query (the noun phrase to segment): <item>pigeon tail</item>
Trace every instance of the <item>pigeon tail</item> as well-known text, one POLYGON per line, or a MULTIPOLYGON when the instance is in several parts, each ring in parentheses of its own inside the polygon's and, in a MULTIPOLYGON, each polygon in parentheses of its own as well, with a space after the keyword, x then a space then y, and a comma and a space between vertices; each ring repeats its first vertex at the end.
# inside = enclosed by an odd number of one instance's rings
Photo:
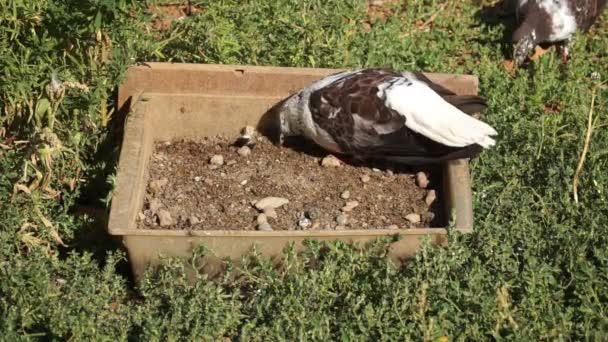
POLYGON ((449 103, 423 83, 418 81, 414 81, 410 84, 396 85, 386 90, 386 105, 406 117, 405 125, 410 129, 438 143, 452 147, 462 147, 473 144, 478 144, 485 148, 491 147, 495 141, 488 136, 498 135, 496 131, 489 125, 466 114, 455 106, 449 103))

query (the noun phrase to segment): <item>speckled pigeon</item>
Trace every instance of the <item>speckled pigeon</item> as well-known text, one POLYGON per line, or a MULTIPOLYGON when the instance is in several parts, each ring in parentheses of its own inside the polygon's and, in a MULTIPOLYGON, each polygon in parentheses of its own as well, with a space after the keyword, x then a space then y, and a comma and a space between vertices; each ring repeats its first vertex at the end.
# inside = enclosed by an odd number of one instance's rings
POLYGON ((482 97, 471 95, 459 95, 433 82, 421 73, 413 72, 398 72, 388 69, 360 69, 337 73, 321 79, 282 101, 265 115, 262 131, 277 143, 282 143, 286 136, 303 136, 330 152, 352 157, 356 160, 383 159, 408 164, 430 164, 458 158, 474 158, 484 149, 492 146, 496 143, 491 137, 498 133, 487 124, 471 116, 487 107, 482 97))
POLYGON ((564 62, 567 63, 569 56, 568 45, 573 35, 577 29, 586 32, 600 15, 607 1, 604 0, 517 0, 516 11, 518 26, 514 32, 512 38, 515 45, 514 58, 517 65, 523 64, 532 50, 539 44, 555 45, 564 62))

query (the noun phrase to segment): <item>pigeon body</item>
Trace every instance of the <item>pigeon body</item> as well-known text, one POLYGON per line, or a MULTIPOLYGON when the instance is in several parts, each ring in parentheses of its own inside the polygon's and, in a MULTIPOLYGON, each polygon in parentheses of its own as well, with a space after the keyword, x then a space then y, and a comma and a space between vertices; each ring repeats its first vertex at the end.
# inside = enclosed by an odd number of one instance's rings
POLYGON ((568 45, 577 28, 585 33, 601 14, 607 0, 518 0, 516 11, 518 26, 513 35, 513 41, 516 45, 515 50, 515 62, 521 66, 536 45, 555 45, 566 64, 569 56, 568 45))
POLYGON ((458 95, 432 82, 420 73, 406 72, 401 73, 387 69, 361 69, 334 74, 317 81, 281 102, 270 111, 272 131, 277 143, 282 143, 284 136, 303 135, 330 152, 352 156, 358 159, 383 159, 414 164, 439 162, 451 159, 475 157, 482 149, 492 147, 496 142, 490 137, 497 134, 493 128, 469 115, 485 109, 485 101, 477 96, 464 96, 458 95))

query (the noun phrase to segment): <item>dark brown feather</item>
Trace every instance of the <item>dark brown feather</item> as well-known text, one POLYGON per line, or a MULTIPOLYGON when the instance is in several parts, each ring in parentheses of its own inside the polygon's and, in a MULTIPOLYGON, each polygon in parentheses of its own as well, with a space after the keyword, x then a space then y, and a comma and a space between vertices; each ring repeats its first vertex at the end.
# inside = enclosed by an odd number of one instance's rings
MULTIPOLYGON (((449 157, 464 149, 445 146, 412 131, 405 126, 405 117, 385 105, 384 93, 379 91, 379 86, 407 79, 404 75, 388 69, 367 69, 344 77, 312 93, 310 97, 309 107, 313 118, 317 125, 331 135, 344 153, 361 156, 374 157, 388 156, 437 160, 442 157, 449 157)), ((485 102, 482 97, 469 95, 465 96, 458 95, 444 87, 433 82, 421 73, 413 73, 417 80, 425 83, 447 101, 469 115, 485 109, 485 102)), ((467 148, 465 154, 470 157, 473 152, 479 153, 479 148, 467 148)))

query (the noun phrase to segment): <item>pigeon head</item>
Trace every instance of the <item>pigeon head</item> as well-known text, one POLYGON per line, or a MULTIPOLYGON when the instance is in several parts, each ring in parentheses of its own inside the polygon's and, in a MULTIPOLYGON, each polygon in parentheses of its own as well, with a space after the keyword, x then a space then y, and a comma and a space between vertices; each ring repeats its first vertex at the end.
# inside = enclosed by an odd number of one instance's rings
POLYGON ((517 29, 513 34, 512 39, 515 44, 514 50, 514 54, 513 58, 516 64, 519 65, 523 64, 526 59, 527 59, 531 52, 538 43, 538 37, 537 33, 535 29, 528 21, 524 21, 517 29))
POLYGON ((285 137, 291 135, 287 118, 288 112, 290 108, 288 105, 292 97, 289 97, 276 104, 263 115, 258 124, 257 129, 261 134, 265 136, 273 143, 277 145, 280 145, 284 143, 285 137))

